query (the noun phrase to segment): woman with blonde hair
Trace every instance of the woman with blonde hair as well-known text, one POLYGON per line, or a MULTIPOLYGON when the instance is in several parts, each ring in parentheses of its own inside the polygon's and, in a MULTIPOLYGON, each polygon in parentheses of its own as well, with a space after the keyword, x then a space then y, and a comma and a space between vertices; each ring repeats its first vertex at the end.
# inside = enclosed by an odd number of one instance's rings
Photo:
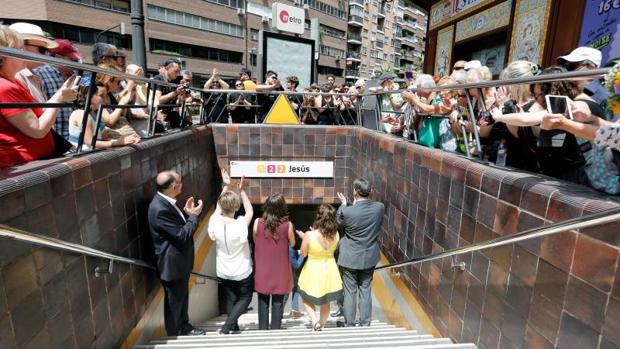
POLYGON ((299 280, 299 292, 303 300, 304 305, 312 321, 312 331, 319 331, 324 327, 329 315, 330 302, 340 299, 343 291, 342 282, 334 254, 339 242, 336 219, 336 210, 330 204, 322 204, 317 211, 316 218, 310 230, 305 233, 297 231, 298 235, 302 238, 301 255, 308 258, 301 272, 299 280), (315 309, 316 305, 320 306, 320 314, 318 317, 315 309))
MULTIPOLYGON (((118 91, 121 84, 121 79, 114 76, 103 74, 97 74, 96 82, 101 84, 107 88, 107 93, 103 98, 103 104, 108 105, 127 105, 132 104, 135 100, 135 83, 127 83, 125 87, 120 91, 118 100, 114 94, 118 91)), ((136 134, 135 130, 131 127, 128 121, 128 117, 131 113, 130 109, 120 108, 108 107, 101 117, 109 129, 108 135, 110 139, 115 139, 136 134)), ((123 72, 119 66, 102 63, 97 66, 100 68, 119 71, 123 72)))
MULTIPOLYGON (((55 123, 59 108, 19 108, 0 108, 0 168, 11 167, 23 163, 52 156, 55 152, 55 143, 51 130, 55 123)), ((17 72, 25 68, 24 60, 0 55, 0 103, 36 103, 35 99, 25 87, 15 77, 17 72)), ((0 46, 17 49, 21 49, 23 44, 19 34, 5 26, 0 26, 0 46)), ((70 88, 73 82, 71 77, 62 86, 47 102, 54 103, 69 102, 75 99, 77 95, 76 90, 70 88)))
POLYGON ((280 329, 283 312, 283 304, 284 296, 290 293, 293 287, 289 250, 289 246, 295 246, 295 236, 293 225, 289 220, 287 206, 284 196, 280 193, 274 193, 267 198, 263 206, 263 216, 255 221, 253 228, 253 235, 255 247, 255 289, 258 294, 258 317, 260 330, 280 329), (271 322, 268 316, 271 302, 271 322))
POLYGON ((208 230, 209 237, 216 242, 216 263, 217 275, 221 282, 222 290, 225 294, 227 319, 220 330, 220 334, 228 334, 232 331, 239 331, 237 320, 246 310, 251 301, 253 292, 252 263, 248 238, 248 228, 253 216, 253 209, 250 201, 244 189, 246 185, 244 178, 241 178, 238 186, 239 194, 229 190, 231 181, 227 171, 223 168, 221 172, 224 186, 218 199, 216 209, 209 221, 208 230), (241 207, 242 202, 245 214, 235 218, 235 214, 241 207))

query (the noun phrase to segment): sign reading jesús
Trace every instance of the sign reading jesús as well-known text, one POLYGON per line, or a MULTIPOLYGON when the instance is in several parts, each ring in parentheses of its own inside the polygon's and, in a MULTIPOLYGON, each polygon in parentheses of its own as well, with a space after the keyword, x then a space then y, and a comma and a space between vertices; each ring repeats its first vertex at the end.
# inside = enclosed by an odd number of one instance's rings
POLYGON ((334 171, 333 161, 230 161, 230 173, 231 177, 239 177, 244 176, 247 178, 333 178, 334 171))
POLYGON ((305 12, 303 8, 288 5, 281 3, 274 3, 272 6, 272 26, 278 30, 299 34, 303 34, 305 29, 305 12))

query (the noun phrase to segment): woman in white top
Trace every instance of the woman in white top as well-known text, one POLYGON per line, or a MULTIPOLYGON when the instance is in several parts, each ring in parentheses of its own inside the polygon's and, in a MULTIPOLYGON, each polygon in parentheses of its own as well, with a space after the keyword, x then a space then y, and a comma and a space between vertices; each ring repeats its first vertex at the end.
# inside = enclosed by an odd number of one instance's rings
POLYGON ((218 200, 216 209, 209 221, 208 230, 209 237, 216 242, 216 263, 217 275, 221 282, 221 288, 225 294, 227 300, 234 300, 226 303, 228 317, 219 332, 225 334, 239 330, 237 320, 246 310, 251 301, 253 292, 252 262, 248 240, 248 228, 253 216, 253 209, 249 199, 244 190, 244 178, 242 177, 238 186, 241 195, 227 189, 230 184, 230 178, 226 170, 222 168, 222 175, 224 186, 221 194, 218 200), (235 219, 235 214, 241 205, 241 201, 246 214, 235 219))

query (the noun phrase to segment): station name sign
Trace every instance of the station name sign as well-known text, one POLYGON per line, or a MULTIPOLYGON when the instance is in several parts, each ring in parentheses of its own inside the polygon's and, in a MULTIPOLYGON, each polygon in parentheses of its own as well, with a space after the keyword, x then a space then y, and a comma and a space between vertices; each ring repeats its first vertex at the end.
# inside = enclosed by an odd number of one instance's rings
POLYGON ((333 178, 334 172, 334 168, 333 161, 230 161, 230 173, 231 177, 239 177, 244 176, 247 178, 333 178))
POLYGON ((298 34, 303 34, 305 29, 305 12, 303 8, 288 5, 276 2, 272 6, 272 27, 278 30, 298 34))

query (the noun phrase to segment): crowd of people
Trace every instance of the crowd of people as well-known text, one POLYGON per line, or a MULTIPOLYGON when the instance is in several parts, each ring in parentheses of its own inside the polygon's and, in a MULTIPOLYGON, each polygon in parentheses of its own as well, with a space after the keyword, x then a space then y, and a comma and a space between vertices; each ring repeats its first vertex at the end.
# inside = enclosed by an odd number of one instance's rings
MULTIPOLYGON (((322 331, 330 314, 330 303, 337 302, 345 321, 338 321, 338 326, 370 326, 372 311, 371 285, 375 268, 380 259, 378 239, 384 213, 384 204, 371 200, 371 185, 362 177, 353 182, 351 205, 344 194, 338 193, 341 204, 337 211, 331 204, 319 205, 313 225, 305 232, 295 229, 289 217, 286 199, 281 193, 274 193, 265 200, 260 218, 255 219, 252 205, 245 191, 248 182, 242 176, 235 191, 231 186, 231 179, 226 170, 221 169, 223 188, 207 227, 208 236, 216 243, 216 270, 220 285, 220 306, 228 316, 219 331, 220 335, 239 332, 238 318, 248 310, 255 291, 258 299, 258 326, 261 331, 281 329, 285 303, 291 293, 292 306, 291 317, 304 316, 297 305, 300 297, 310 320, 312 331, 322 331)), ((174 171, 163 171, 156 177, 157 191, 149 206, 148 221, 156 256, 159 276, 165 292, 164 309, 165 328, 168 335, 202 335, 205 331, 190 324, 188 314, 188 281, 193 267, 194 249, 193 236, 197 229, 197 220, 202 211, 203 202, 192 197, 188 198, 182 211, 175 203, 182 192, 182 177, 174 171)))
MULTIPOLYGON (((421 74, 404 86, 399 86, 393 82, 394 77, 386 75, 380 78, 381 90, 382 127, 385 132, 411 138, 425 146, 477 157, 496 164, 538 173, 584 185, 612 195, 620 195, 620 142, 618 136, 619 125, 617 117, 608 105, 611 93, 603 84, 603 79, 562 80, 551 82, 472 89, 450 89, 432 92, 422 90, 415 93, 401 88, 427 89, 444 86, 491 81, 493 77, 489 68, 476 61, 456 61, 450 76, 439 77, 421 74)), ((534 62, 518 61, 509 63, 499 76, 501 80, 595 69, 601 67, 601 51, 588 47, 579 47, 568 54, 557 58, 557 65, 542 69, 534 62)), ((618 60, 611 60, 608 66, 616 64, 618 60)))

